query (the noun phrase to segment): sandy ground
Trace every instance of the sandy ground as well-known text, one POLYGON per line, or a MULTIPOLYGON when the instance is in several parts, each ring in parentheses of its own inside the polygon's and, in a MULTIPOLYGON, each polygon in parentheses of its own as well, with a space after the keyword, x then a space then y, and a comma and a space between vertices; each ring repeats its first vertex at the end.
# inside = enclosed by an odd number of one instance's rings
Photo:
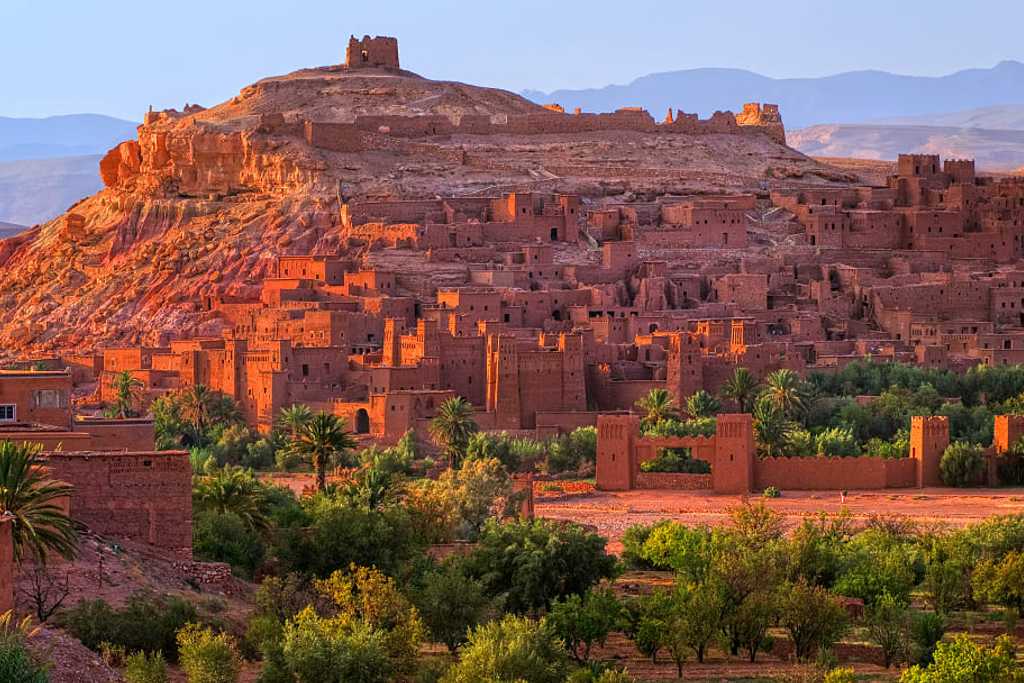
MULTIPOLYGON (((1024 513, 1024 489, 976 489, 952 492, 948 489, 908 489, 876 491, 850 491, 844 503, 839 492, 831 491, 784 492, 782 498, 772 499, 750 496, 749 501, 761 501, 784 516, 791 526, 798 524, 803 517, 822 512, 835 514, 846 508, 855 519, 867 519, 874 515, 906 517, 924 522, 961 526, 980 521, 992 515, 1024 513)), ((620 539, 623 531, 636 524, 647 524, 667 518, 691 524, 720 524, 726 521, 729 509, 743 502, 743 497, 736 495, 719 495, 698 491, 645 491, 601 492, 552 500, 538 499, 534 508, 538 517, 574 521, 592 526, 610 540, 609 547, 614 553, 621 549, 620 539)))

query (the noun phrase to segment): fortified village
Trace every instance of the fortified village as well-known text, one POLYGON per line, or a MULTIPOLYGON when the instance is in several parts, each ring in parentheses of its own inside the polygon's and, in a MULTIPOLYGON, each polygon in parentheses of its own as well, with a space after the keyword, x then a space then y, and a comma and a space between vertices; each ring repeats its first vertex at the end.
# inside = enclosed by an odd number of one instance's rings
MULTIPOLYGON (((191 553, 191 471, 186 451, 155 451, 152 420, 95 418, 98 406, 115 399, 114 379, 125 370, 143 383, 146 403, 163 394, 200 384, 235 399, 251 427, 267 432, 282 409, 299 403, 343 417, 360 439, 388 445, 413 429, 423 440, 440 404, 457 395, 472 403, 479 428, 548 438, 584 426, 598 427, 598 488, 702 488, 731 493, 761 490, 940 486, 937 462, 950 438, 946 417, 913 419, 910 458, 757 459, 750 415, 721 414, 714 437, 642 438, 632 407, 659 387, 682 399, 702 389, 714 394, 739 366, 760 378, 778 369, 831 371, 858 359, 891 360, 953 370, 1024 362, 1024 178, 978 176, 972 161, 906 154, 875 178, 816 162, 788 148, 779 107, 753 103, 703 119, 676 110, 659 121, 641 108, 594 114, 535 105, 509 93, 423 79, 401 68, 396 38, 350 39, 344 64, 261 81, 222 106, 147 113, 136 138, 111 149, 99 166, 106 188, 51 222, 0 243, 0 287, 6 296, 0 335, 10 369, 0 372, 0 439, 43 443, 53 475, 75 486, 68 510, 93 531, 138 540, 188 558, 191 553), (665 446, 686 447, 711 464, 710 476, 642 473, 638 465, 665 446), (355 102, 339 115, 329 98, 355 102)), ((988 470, 1024 431, 1024 419, 999 416, 988 470)), ((0 610, 11 604, 11 554, 0 553, 0 610)))

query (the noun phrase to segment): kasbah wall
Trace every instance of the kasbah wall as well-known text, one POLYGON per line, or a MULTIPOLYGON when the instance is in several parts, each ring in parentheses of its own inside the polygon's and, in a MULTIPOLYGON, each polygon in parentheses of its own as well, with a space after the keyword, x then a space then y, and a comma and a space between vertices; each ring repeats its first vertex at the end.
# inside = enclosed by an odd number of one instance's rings
MULTIPOLYGON (((641 437, 640 416, 632 414, 607 414, 598 416, 597 488, 603 490, 660 489, 710 489, 717 493, 746 493, 770 487, 793 490, 862 490, 942 486, 938 463, 950 441, 948 417, 912 417, 909 458, 889 459, 869 456, 853 457, 801 457, 757 458, 752 416, 745 414, 718 415, 715 437, 641 437), (662 448, 689 448, 693 458, 709 462, 712 475, 641 472, 640 464, 657 456, 662 448)), ((995 485, 999 457, 1024 433, 1024 416, 1004 416, 995 417, 995 440, 986 458, 987 468, 984 484, 995 485)))

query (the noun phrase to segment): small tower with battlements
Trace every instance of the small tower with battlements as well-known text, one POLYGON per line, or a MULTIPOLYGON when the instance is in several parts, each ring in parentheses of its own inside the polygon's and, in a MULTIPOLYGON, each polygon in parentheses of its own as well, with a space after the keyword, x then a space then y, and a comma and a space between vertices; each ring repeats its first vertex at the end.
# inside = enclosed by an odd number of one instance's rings
POLYGON ((360 40, 351 35, 346 52, 346 65, 349 69, 362 68, 400 68, 399 64, 398 45, 397 38, 384 36, 376 36, 372 38, 366 35, 360 40))

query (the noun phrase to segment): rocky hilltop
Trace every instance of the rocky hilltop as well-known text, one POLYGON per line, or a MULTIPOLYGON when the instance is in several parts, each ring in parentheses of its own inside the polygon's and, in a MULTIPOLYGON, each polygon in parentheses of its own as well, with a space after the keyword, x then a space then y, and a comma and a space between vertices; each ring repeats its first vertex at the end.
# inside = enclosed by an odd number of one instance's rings
POLYGON ((502 90, 427 79, 397 67, 397 47, 394 62, 313 68, 261 80, 220 105, 147 113, 136 138, 117 145, 99 163, 105 189, 73 206, 64 215, 0 243, 0 353, 92 348, 102 344, 155 344, 178 335, 218 334, 223 323, 204 305, 213 296, 252 295, 280 254, 343 253, 348 248, 338 240, 339 204, 350 198, 421 198, 526 189, 578 193, 588 202, 676 193, 766 190, 768 185, 849 182, 853 175, 814 161, 779 142, 780 120, 760 130, 759 109, 747 109, 737 125, 731 114, 719 113, 707 123, 680 114, 660 125, 640 111, 576 118, 502 90), (331 126, 353 145, 320 143, 310 125, 331 126), (553 122, 555 132, 530 128, 530 121, 553 122), (468 121, 483 122, 488 134, 467 127, 468 121), (417 134, 396 123, 416 122, 417 134))

